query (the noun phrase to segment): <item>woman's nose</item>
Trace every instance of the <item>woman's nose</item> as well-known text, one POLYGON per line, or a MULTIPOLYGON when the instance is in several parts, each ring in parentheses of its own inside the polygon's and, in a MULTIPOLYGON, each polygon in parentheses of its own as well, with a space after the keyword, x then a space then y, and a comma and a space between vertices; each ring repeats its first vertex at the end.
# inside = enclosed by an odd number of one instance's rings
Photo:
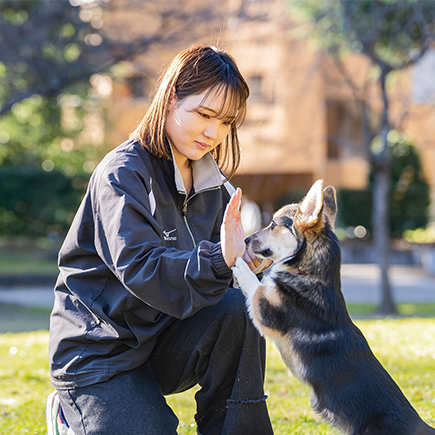
POLYGON ((216 120, 210 120, 212 121, 208 123, 204 131, 204 135, 208 138, 212 140, 213 140, 217 139, 218 135, 219 127, 219 123, 215 121, 218 121, 216 120))

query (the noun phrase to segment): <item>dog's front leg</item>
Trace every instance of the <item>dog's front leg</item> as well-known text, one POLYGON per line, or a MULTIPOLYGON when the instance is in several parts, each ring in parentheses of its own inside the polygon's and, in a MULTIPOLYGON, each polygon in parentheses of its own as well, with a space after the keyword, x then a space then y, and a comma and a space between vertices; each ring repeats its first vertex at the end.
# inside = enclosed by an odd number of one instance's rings
POLYGON ((244 294, 248 299, 252 299, 253 296, 261 283, 256 276, 251 270, 247 264, 242 258, 238 257, 235 265, 232 270, 233 274, 237 281, 240 288, 244 294))
POLYGON ((246 304, 249 315, 254 325, 260 333, 263 336, 262 328, 260 322, 256 318, 254 311, 254 297, 257 291, 261 291, 262 284, 261 284, 256 275, 252 272, 247 264, 243 259, 239 257, 236 261, 236 263, 232 270, 233 270, 233 275, 237 281, 239 286, 246 298, 246 304))

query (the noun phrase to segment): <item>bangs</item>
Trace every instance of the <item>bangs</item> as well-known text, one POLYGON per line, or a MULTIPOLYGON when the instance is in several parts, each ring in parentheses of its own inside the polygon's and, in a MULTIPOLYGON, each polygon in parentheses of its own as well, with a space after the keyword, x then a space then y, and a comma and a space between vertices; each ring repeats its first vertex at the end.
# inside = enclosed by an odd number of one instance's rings
POLYGON ((240 126, 245 118, 246 106, 246 102, 249 96, 249 89, 244 79, 241 75, 233 59, 228 54, 209 47, 204 47, 201 51, 201 55, 190 61, 180 73, 179 77, 175 84, 175 92, 178 99, 181 100, 191 95, 197 95, 205 92, 205 97, 201 104, 211 101, 218 97, 220 98, 222 102, 217 115, 220 119, 230 119, 232 125, 240 126))
POLYGON ((242 89, 238 89, 228 83, 218 83, 213 87, 209 88, 204 97, 201 103, 201 105, 207 106, 207 103, 213 101, 217 98, 221 100, 220 106, 217 111, 216 117, 222 120, 238 127, 242 124, 245 117, 246 107, 246 96, 242 89))

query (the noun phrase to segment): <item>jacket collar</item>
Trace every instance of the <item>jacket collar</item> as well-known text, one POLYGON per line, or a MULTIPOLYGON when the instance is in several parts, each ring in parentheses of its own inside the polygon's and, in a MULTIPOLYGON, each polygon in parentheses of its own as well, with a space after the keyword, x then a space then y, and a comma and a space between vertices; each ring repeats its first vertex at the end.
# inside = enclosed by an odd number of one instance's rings
MULTIPOLYGON (((211 154, 207 153, 200 160, 192 161, 193 189, 196 193, 216 187, 220 186, 227 180, 221 172, 215 160, 211 154)), ((187 194, 181 174, 173 155, 172 144, 169 143, 171 153, 174 172, 174 177, 177 190, 180 193, 187 194)))

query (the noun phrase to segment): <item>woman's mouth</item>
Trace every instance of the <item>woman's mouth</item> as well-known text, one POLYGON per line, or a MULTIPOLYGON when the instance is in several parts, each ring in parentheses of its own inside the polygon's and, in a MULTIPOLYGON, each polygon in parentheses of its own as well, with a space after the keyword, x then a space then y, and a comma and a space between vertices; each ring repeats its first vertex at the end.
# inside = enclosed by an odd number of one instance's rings
POLYGON ((202 142, 196 141, 195 142, 200 149, 203 150, 207 150, 209 147, 210 146, 202 142))

